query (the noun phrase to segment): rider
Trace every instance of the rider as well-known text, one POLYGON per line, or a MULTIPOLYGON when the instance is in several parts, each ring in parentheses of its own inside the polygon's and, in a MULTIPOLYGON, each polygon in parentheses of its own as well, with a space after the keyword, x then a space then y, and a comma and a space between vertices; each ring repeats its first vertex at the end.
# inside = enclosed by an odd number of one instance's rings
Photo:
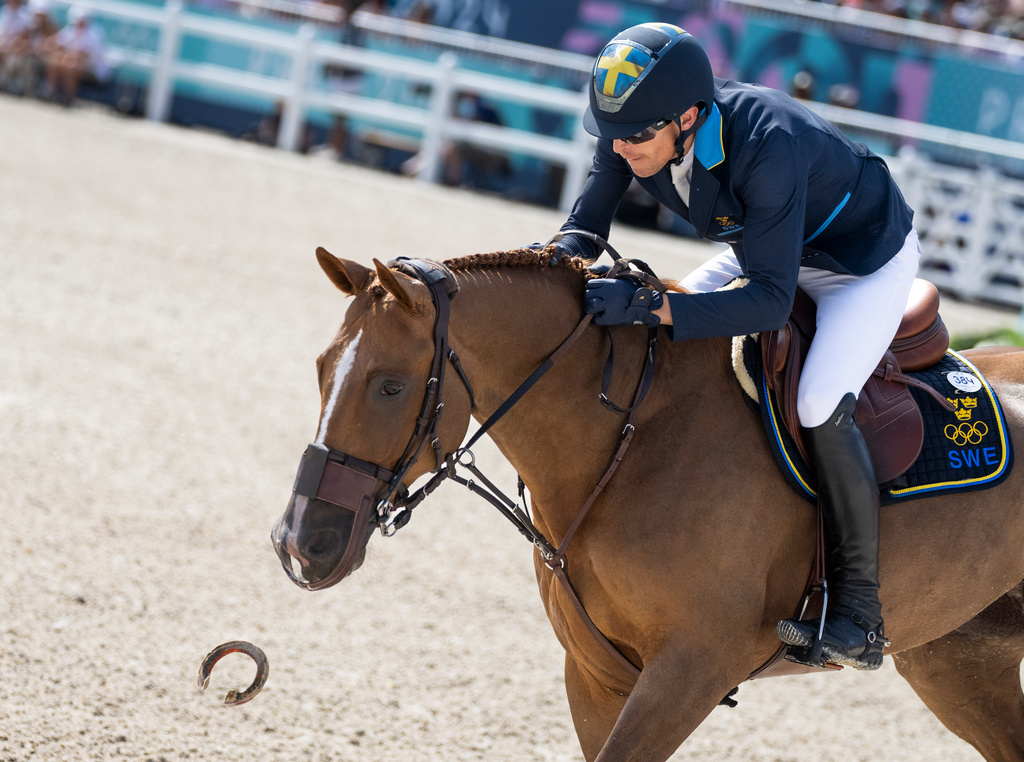
MULTIPOLYGON (((667 23, 644 23, 621 32, 601 51, 593 70, 584 127, 599 139, 590 176, 562 231, 581 230, 606 238, 617 207, 633 178, 666 207, 692 223, 700 237, 732 246, 681 281, 689 293, 654 294, 625 279, 598 279, 588 282, 585 307, 599 325, 633 324, 664 325, 671 340, 740 335, 780 328, 788 318, 798 284, 817 305, 817 329, 800 380, 797 409, 816 472, 824 520, 830 598, 823 637, 825 659, 863 669, 877 669, 882 663, 883 623, 878 593, 878 491, 866 444, 853 418, 856 396, 896 334, 917 269, 920 252, 909 209, 882 159, 785 94, 759 85, 715 79, 703 47, 685 30, 667 23), (739 275, 748 280, 740 289, 716 290, 739 275)), ((792 646, 810 646, 818 634, 818 622, 781 621, 776 628, 781 639, 792 646)), ((600 252, 588 236, 566 232, 557 245, 561 252, 594 260, 600 252)))

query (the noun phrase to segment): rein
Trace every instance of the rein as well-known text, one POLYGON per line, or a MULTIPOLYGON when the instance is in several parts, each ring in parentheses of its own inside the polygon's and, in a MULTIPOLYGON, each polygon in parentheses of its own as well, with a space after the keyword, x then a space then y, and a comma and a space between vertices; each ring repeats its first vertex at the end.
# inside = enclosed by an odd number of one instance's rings
MULTIPOLYGON (((569 351, 593 320, 591 313, 584 316, 574 330, 522 384, 491 414, 464 446, 444 457, 436 431, 443 408, 441 399, 446 365, 450 362, 468 392, 472 408, 476 406, 472 389, 455 352, 448 347, 449 306, 459 287, 449 270, 430 261, 401 258, 387 264, 423 282, 429 288, 436 312, 434 331, 435 352, 419 416, 413 434, 393 471, 317 444, 309 445, 300 464, 293 490, 297 496, 324 501, 355 513, 347 546, 338 565, 327 578, 311 584, 296 577, 284 548, 278 548, 283 567, 295 583, 308 589, 321 589, 334 584, 348 574, 364 536, 357 529, 375 524, 384 536, 391 536, 410 521, 412 511, 448 478, 488 501, 537 547, 545 564, 553 572, 586 627, 607 652, 635 678, 641 672, 599 629, 587 612, 568 575, 566 552, 575 534, 624 457, 634 435, 636 411, 652 385, 657 344, 657 328, 649 328, 646 357, 630 406, 621 409, 606 398, 614 359, 614 344, 610 350, 602 381, 601 403, 615 412, 629 414, 608 467, 576 515, 560 544, 556 548, 534 524, 526 508, 525 486, 520 476, 518 486, 522 507, 493 484, 476 466, 471 447, 526 394, 529 389, 569 351), (429 481, 410 495, 403 485, 403 479, 429 442, 438 463, 429 481), (480 483, 457 474, 459 467, 468 470, 480 483)), ((619 258, 611 270, 636 275, 627 262, 619 258)), ((617 257, 617 253, 599 237, 586 234, 617 257)), ((650 273, 662 291, 665 287, 650 273)))

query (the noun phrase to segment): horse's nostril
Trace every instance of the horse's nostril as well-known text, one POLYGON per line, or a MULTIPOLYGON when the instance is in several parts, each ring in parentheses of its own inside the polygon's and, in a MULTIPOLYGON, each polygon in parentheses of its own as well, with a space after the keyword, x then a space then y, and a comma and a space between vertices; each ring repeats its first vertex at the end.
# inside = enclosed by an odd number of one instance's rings
POLYGON ((340 549, 340 536, 337 531, 330 529, 320 529, 312 533, 305 545, 304 555, 310 558, 320 558, 337 553, 340 549))

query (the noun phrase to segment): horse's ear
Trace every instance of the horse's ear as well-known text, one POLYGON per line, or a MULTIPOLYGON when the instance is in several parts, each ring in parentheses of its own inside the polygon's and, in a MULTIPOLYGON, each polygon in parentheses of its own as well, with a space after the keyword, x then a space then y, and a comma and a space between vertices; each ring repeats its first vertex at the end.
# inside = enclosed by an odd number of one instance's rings
POLYGON ((376 268, 376 273, 381 286, 394 296, 400 305, 412 313, 417 314, 421 312, 418 297, 422 298, 423 294, 416 291, 417 287, 423 285, 418 281, 403 273, 392 270, 374 257, 373 262, 376 268))
POLYGON ((317 247, 316 256, 321 267, 330 280, 345 294, 351 296, 366 289, 371 283, 373 276, 373 271, 355 262, 339 259, 322 247, 317 247))

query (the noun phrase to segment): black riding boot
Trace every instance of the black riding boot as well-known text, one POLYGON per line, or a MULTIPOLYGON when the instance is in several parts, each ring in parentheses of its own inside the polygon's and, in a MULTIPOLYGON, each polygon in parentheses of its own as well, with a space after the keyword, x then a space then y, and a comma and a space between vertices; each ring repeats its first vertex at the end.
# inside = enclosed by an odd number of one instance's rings
MULTIPOLYGON (((828 661, 870 671, 881 666, 885 640, 878 591, 878 543, 879 495, 872 463, 863 437, 852 418, 857 398, 851 393, 846 395, 827 422, 817 427, 804 429, 804 438, 814 462, 823 516, 827 576, 830 592, 822 641, 822 656, 828 661)), ((780 639, 793 646, 812 647, 818 635, 820 619, 803 621, 783 620, 776 626, 780 639)))

